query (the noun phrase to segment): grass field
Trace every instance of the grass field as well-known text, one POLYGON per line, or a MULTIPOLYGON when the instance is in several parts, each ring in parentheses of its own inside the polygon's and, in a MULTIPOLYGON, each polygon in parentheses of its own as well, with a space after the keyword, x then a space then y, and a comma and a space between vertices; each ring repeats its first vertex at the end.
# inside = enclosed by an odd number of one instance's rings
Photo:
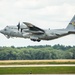
POLYGON ((68 60, 64 59, 66 60, 4 60, 0 61, 0 65, 17 65, 15 64, 20 65, 35 64, 75 64, 75 60, 70 59, 68 60))
MULTIPOLYGON (((66 66, 62 67, 64 66, 57 67, 53 66, 55 67, 8 67, 0 68, 0 74, 31 74, 29 73, 36 74, 75 74, 75 66, 69 67, 71 66, 66 66)), ((75 64, 75 60, 2 60, 4 61, 0 61, 0 65, 20 65, 33 64, 75 64)))
POLYGON ((75 67, 26 67, 24 68, 0 68, 0 74, 75 74, 75 67))

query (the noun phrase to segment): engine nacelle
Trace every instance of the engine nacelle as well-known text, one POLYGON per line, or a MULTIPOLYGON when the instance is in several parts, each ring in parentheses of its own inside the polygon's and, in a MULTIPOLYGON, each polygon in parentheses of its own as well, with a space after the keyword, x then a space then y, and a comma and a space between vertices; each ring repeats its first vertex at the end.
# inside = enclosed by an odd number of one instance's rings
POLYGON ((25 38, 29 38, 30 36, 30 34, 28 33, 24 33, 23 36, 25 38))
POLYGON ((28 29, 24 29, 23 32, 25 33, 26 32, 30 32, 30 30, 28 29))

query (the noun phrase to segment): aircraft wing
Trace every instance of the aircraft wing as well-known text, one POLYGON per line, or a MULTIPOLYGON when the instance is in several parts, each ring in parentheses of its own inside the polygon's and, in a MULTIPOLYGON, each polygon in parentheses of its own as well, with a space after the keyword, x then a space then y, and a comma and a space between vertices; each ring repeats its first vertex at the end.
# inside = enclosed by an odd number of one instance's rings
POLYGON ((43 29, 39 28, 32 24, 27 22, 23 22, 29 29, 31 33, 39 34, 43 34, 45 31, 43 29))

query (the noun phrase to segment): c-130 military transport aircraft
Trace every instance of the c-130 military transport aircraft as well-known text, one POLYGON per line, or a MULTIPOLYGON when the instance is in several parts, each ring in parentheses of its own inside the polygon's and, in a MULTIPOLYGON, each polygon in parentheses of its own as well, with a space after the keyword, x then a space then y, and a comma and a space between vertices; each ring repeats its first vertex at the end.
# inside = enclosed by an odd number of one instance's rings
POLYGON ((7 38, 14 37, 28 38, 29 38, 33 41, 37 41, 40 42, 42 40, 50 40, 58 38, 64 36, 71 34, 75 34, 75 16, 74 16, 68 25, 65 29, 55 29, 51 30, 49 29, 45 30, 47 29, 44 30, 40 28, 39 28, 32 24, 27 22, 23 22, 21 25, 19 22, 17 26, 7 26, 2 30, 0 30, 0 33, 4 34, 7 38))

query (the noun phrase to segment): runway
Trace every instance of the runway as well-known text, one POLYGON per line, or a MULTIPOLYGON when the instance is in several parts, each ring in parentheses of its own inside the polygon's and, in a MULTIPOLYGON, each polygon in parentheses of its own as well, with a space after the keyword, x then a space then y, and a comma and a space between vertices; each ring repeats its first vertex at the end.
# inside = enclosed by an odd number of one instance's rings
MULTIPOLYGON (((11 67, 51 67, 60 66, 58 67, 63 66, 74 66, 75 68, 75 64, 53 64, 55 65, 51 64, 53 65, 49 64, 51 65, 0 65, 0 67, 4 68, 11 67)), ((0 74, 3 75, 75 75, 75 74, 0 74)))
POLYGON ((49 65, 0 65, 0 67, 49 67, 62 66, 75 66, 75 64, 51 64, 49 65))

